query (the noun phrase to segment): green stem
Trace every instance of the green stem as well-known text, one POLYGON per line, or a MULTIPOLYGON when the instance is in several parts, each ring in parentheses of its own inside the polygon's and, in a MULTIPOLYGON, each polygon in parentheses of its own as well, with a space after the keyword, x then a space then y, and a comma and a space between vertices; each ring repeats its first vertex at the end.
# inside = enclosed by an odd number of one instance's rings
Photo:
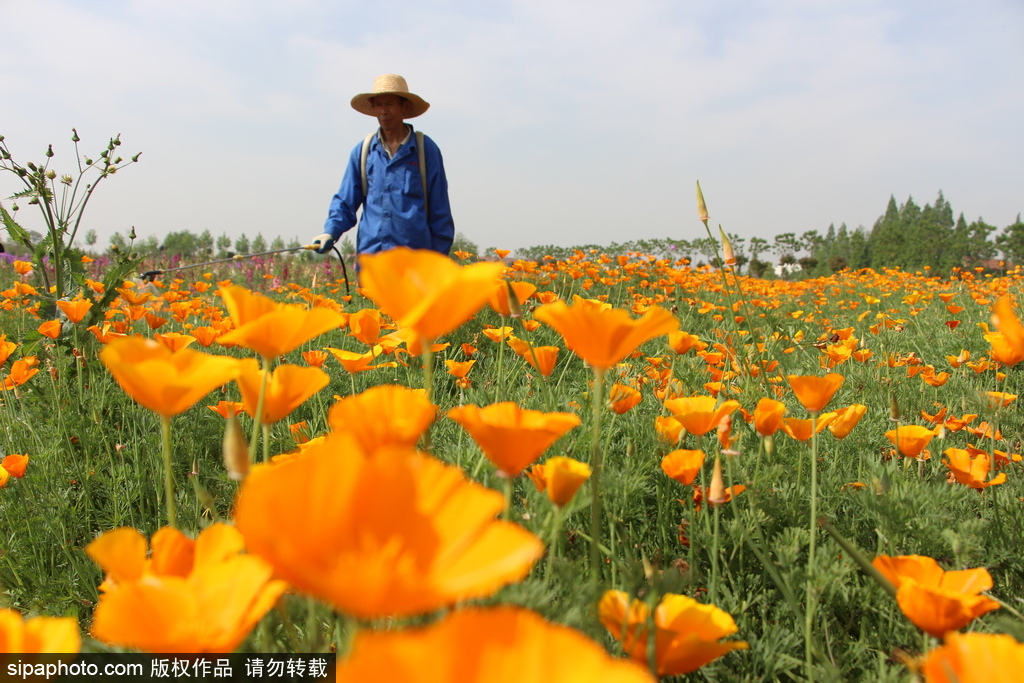
POLYGON ((809 530, 810 534, 807 573, 806 596, 805 629, 805 660, 808 681, 814 681, 813 670, 812 636, 814 615, 816 605, 816 597, 813 582, 815 574, 816 536, 817 526, 817 464, 818 434, 817 429, 818 411, 811 411, 812 429, 810 516, 809 530))
POLYGON ((545 566, 545 582, 551 582, 553 574, 553 566, 555 559, 558 554, 561 529, 563 518, 562 514, 563 508, 559 506, 554 506, 554 513, 553 527, 548 549, 548 555, 547 562, 545 566))
MULTIPOLYGON (((428 402, 433 403, 433 392, 434 356, 432 348, 433 340, 422 339, 421 342, 423 346, 422 356, 424 361, 423 368, 423 378, 424 388, 428 402)), ((427 451, 432 451, 431 426, 428 426, 423 435, 423 449, 427 451)))
POLYGON ((262 368, 263 372, 260 391, 257 403, 257 408, 254 417, 254 422, 249 450, 250 455, 250 459, 255 458, 256 450, 259 442, 265 399, 266 392, 269 380, 270 368, 272 359, 264 357, 262 360, 262 368))
POLYGON ((175 501, 174 498, 174 486, 172 469, 171 446, 170 416, 161 416, 162 430, 162 436, 165 492, 166 502, 166 510, 168 525, 172 528, 177 529, 175 501))
POLYGON ((592 502, 590 531, 591 539, 591 574, 593 594, 597 596, 601 580, 601 569, 599 548, 601 528, 601 494, 600 483, 603 466, 600 443, 601 420, 603 408, 603 393, 605 369, 594 367, 594 373, 595 377, 592 395, 592 413, 591 466, 592 470, 591 481, 592 502))

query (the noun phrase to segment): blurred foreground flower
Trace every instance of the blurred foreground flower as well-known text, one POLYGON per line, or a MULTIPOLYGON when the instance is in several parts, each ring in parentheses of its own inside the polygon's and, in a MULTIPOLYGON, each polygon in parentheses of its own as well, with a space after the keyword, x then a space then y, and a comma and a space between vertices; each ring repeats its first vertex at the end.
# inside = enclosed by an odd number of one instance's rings
POLYGON ((358 394, 346 397, 338 401, 329 411, 328 421, 332 431, 350 433, 365 453, 369 454, 386 447, 396 447, 413 448, 436 417, 437 407, 427 399, 425 390, 395 385, 378 385, 358 394))
POLYGON ((473 608, 458 611, 427 627, 394 632, 361 631, 355 641, 351 656, 339 664, 335 679, 340 683, 362 683, 370 681, 401 681, 405 683, 576 683, 653 683, 654 679, 645 669, 629 661, 611 657, 602 647, 571 628, 551 623, 534 613, 519 607, 501 606, 487 609, 473 608))
POLYGON ((946 635, 944 645, 929 651, 919 671, 923 674, 925 683, 1016 683, 1024 670, 1024 644, 1018 643, 1012 636, 1001 634, 965 633, 951 632, 946 635))
POLYGON ((364 619, 411 615, 430 612, 466 599, 489 596, 504 585, 521 580, 544 551, 543 543, 521 527, 493 519, 504 507, 503 495, 467 480, 461 471, 406 448, 368 455, 350 434, 331 433, 320 443, 309 442, 301 454, 277 464, 258 465, 251 471, 241 488, 236 507, 236 522, 249 550, 271 562, 276 573, 298 590, 323 599, 342 612, 364 619))
POLYGON ((287 587, 283 581, 273 581, 270 564, 253 555, 242 555, 243 536, 233 527, 218 522, 204 530, 195 541, 167 526, 152 536, 152 556, 147 558, 145 537, 134 528, 122 528, 107 532, 86 547, 86 551, 108 574, 100 588, 102 594, 93 616, 92 635, 105 643, 152 652, 230 652, 236 648, 287 587))
POLYGON ((1000 607, 998 602, 979 593, 992 589, 992 579, 986 568, 979 568, 956 571, 944 571, 935 560, 929 557, 916 555, 892 557, 879 554, 871 564, 897 588, 896 600, 904 615, 919 628, 935 637, 940 638, 950 631, 956 631, 969 623, 979 616, 1000 607))
MULTIPOLYGON (((663 595, 654 613, 656 674, 660 676, 678 675, 692 672, 732 650, 749 648, 745 641, 719 641, 738 630, 731 616, 713 605, 704 605, 689 597, 670 593, 663 595)), ((647 665, 648 629, 649 607, 635 598, 631 603, 626 592, 613 590, 605 593, 599 604, 599 616, 602 623, 622 644, 623 650, 639 663, 647 665)))
POLYGON ((81 643, 77 620, 72 617, 55 618, 51 617, 37 617, 24 620, 18 612, 10 609, 0 609, 0 653, 20 654, 35 653, 79 653, 81 643))

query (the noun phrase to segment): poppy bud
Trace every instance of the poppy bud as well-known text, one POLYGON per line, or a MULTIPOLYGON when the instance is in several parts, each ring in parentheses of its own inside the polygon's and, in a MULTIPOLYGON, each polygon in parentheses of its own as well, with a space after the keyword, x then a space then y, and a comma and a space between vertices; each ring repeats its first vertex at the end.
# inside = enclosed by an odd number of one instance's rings
POLYGON ((890 419, 894 421, 898 421, 901 417, 901 413, 899 405, 894 394, 891 396, 890 411, 890 419))
POLYGON ((73 134, 72 138, 71 138, 73 142, 77 142, 81 140, 80 139, 77 134, 76 128, 72 128, 73 134))
POLYGON ((507 290, 508 302, 510 317, 517 318, 522 316, 522 309, 519 301, 511 282, 505 280, 505 285, 507 290))
POLYGON ((774 456, 775 452, 774 439, 773 435, 766 435, 763 439, 765 451, 770 457, 774 456))
POLYGON ((725 266, 733 266, 736 264, 736 260, 733 248, 726 234, 720 225, 719 227, 723 246, 723 261, 725 266))
POLYGON ((232 414, 227 418, 222 447, 224 462, 230 478, 236 481, 240 481, 244 479, 249 470, 250 464, 249 448, 244 434, 236 416, 232 414))
POLYGON ((709 503, 716 504, 721 504, 726 502, 726 494, 720 458, 716 457, 713 472, 708 499, 709 503))
POLYGON ((49 145, 46 154, 45 152, 45 156, 49 158, 54 156, 54 153, 52 149, 52 145, 53 144, 49 145))
POLYGON ((700 220, 706 224, 709 219, 709 217, 704 198, 698 181, 697 180, 696 189, 696 193, 698 216, 700 220))

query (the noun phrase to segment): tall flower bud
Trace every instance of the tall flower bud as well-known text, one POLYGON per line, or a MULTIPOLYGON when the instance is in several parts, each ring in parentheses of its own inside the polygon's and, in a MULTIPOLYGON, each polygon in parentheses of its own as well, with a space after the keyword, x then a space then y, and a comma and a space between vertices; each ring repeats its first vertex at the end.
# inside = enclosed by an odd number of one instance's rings
POLYGON ((696 193, 698 216, 700 220, 706 224, 709 219, 708 212, 699 182, 697 180, 696 189, 696 193))

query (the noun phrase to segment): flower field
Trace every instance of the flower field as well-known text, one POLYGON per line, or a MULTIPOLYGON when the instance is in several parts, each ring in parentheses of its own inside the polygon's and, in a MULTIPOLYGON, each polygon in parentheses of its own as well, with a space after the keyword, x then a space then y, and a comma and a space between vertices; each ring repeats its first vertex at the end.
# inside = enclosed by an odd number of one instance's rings
POLYGON ((1014 302, 1020 277, 959 270, 946 274, 858 271, 798 282, 761 280, 637 254, 577 253, 566 261, 486 261, 399 249, 362 258, 359 286, 350 288, 330 261, 252 259, 105 288, 103 259, 83 264, 83 285, 48 309, 38 264, 0 259, 0 603, 0 651, 337 652, 339 680, 574 681, 717 680, 1002 681, 1024 657, 1015 637, 1024 637, 1024 498, 1018 363, 1024 359, 1024 332, 1014 302))

